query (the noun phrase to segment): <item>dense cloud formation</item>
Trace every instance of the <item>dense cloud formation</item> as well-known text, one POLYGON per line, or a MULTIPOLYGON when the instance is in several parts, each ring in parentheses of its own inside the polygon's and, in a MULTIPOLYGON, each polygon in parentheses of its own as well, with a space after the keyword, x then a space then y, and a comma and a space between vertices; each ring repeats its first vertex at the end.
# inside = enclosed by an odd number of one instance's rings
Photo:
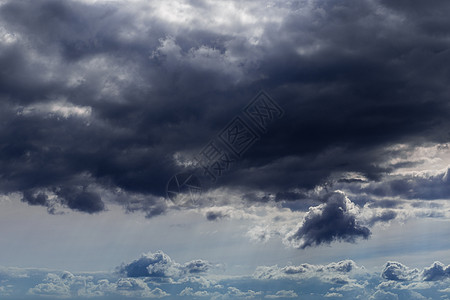
POLYGON ((304 248, 334 241, 340 241, 353 242, 358 238, 363 238, 367 239, 371 233, 369 229, 359 224, 357 219, 358 213, 358 208, 341 192, 335 192, 328 196, 325 203, 315 207, 310 208, 299 227, 295 231, 290 233, 286 238, 286 242, 298 248, 304 249, 304 248))
POLYGON ((368 299, 371 300, 397 300, 399 299, 397 295, 393 293, 389 292, 381 291, 383 290, 378 290, 368 299))
POLYGON ((382 272, 382 276, 384 279, 398 281, 407 281, 412 280, 418 277, 419 273, 420 272, 416 269, 411 270, 406 266, 398 262, 387 262, 382 272))
MULTIPOLYGON (((402 166, 389 160, 403 153, 388 147, 400 143, 412 148, 421 144, 448 142, 449 115, 447 78, 450 64, 447 14, 450 5, 445 1, 420 2, 347 0, 335 1, 248 2, 237 4, 211 3, 207 1, 183 2, 184 12, 159 1, 138 1, 132 6, 121 2, 87 3, 76 1, 23 0, 3 1, 0 5, 0 150, 0 189, 1 193, 22 192, 24 201, 32 205, 44 205, 52 212, 58 205, 93 214, 105 209, 105 199, 94 191, 98 188, 143 196, 150 202, 164 196, 165 184, 170 177, 183 169, 184 163, 173 158, 177 155, 191 158, 264 87, 286 112, 260 139, 219 183, 229 187, 284 193, 296 188, 310 189, 342 174, 351 172, 362 174, 371 182, 402 166)), ((365 237, 369 234, 361 228, 353 228, 354 234, 365 237)), ((165 213, 161 205, 147 216, 165 213)), ((431 195, 414 191, 416 197, 431 195)))
POLYGON ((122 265, 119 269, 119 273, 123 274, 127 277, 144 277, 167 278, 178 278, 187 275, 207 272, 211 265, 206 261, 199 259, 188 262, 182 265, 177 263, 171 259, 168 255, 161 251, 156 251, 158 252, 144 254, 138 259, 128 264, 122 265))
POLYGON ((209 259, 225 258, 219 266, 201 258, 178 263, 162 251, 149 252, 116 268, 115 272, 76 273, 46 269, 0 268, 0 298, 8 300, 46 298, 115 300, 149 298, 182 299, 450 299, 450 265, 442 258, 448 247, 446 226, 450 217, 450 85, 450 1, 440 0, 294 0, 290 1, 134 0, 0 0, 0 201, 5 209, 2 255, 9 266, 16 262, 59 268, 103 268, 108 261, 149 246, 209 259), (233 159, 216 181, 210 181, 204 169, 195 164, 199 154, 222 159, 228 150, 222 134, 242 142, 236 131, 223 130, 234 119, 252 127, 253 143, 233 159), (261 89, 267 92, 281 108, 275 119, 268 107, 258 110, 260 121, 269 119, 267 128, 243 111, 261 89), (200 180, 184 181, 183 191, 196 192, 193 205, 168 200, 166 189, 178 187, 178 180, 194 173, 200 180), (361 249, 337 243, 328 254, 327 248, 310 249, 340 242, 352 243, 365 242, 361 249), (130 213, 138 212, 147 218, 162 217, 136 222, 115 207, 130 213), (396 258, 417 261, 431 266, 417 268, 392 260, 396 258), (218 142, 220 153, 201 152, 210 141, 218 142), (366 262, 381 264, 375 271, 361 266, 366 262), (101 259, 94 256, 115 246, 115 250, 101 259), (58 216, 41 218, 45 210, 58 216), (34 251, 30 258, 22 261, 29 251, 34 251))
MULTIPOLYGON (((417 172, 413 174, 386 176, 383 181, 375 182, 367 182, 361 183, 355 182, 344 185, 348 190, 352 190, 359 193, 364 193, 373 197, 389 198, 390 197, 400 197, 403 199, 421 199, 425 200, 448 199, 450 196, 450 179, 448 175, 449 169, 444 169, 429 175, 427 172, 417 172)), ((400 201, 388 200, 387 201, 379 202, 375 205, 380 205, 384 204, 384 207, 392 207, 400 201)))
POLYGON ((417 269, 410 269, 406 266, 398 262, 387 262, 382 272, 382 276, 384 279, 396 281, 410 281, 414 280, 433 281, 445 280, 450 278, 450 265, 446 266, 440 262, 434 262, 430 267, 424 268, 422 272, 417 269))
POLYGON ((49 213, 55 213, 57 204, 66 206, 71 209, 89 213, 96 213, 105 209, 105 205, 100 196, 96 192, 87 191, 85 187, 73 188, 71 187, 57 188, 53 191, 54 199, 49 199, 49 196, 43 192, 38 192, 37 194, 30 190, 24 191, 22 201, 26 202, 31 205, 39 205, 46 206, 49 213))
MULTIPOLYGON (((124 273, 119 275, 106 272, 82 273, 73 273, 66 271, 55 271, 44 269, 0 268, 0 275, 2 279, 0 286, 0 296, 6 300, 33 298, 37 297, 63 299, 75 299, 86 298, 103 300, 110 299, 143 299, 154 298, 177 299, 212 299, 216 300, 235 299, 328 299, 332 298, 355 299, 397 299, 401 300, 420 299, 445 299, 449 291, 448 268, 438 261, 422 271, 408 267, 397 262, 387 262, 382 273, 371 271, 349 259, 324 265, 307 264, 280 266, 258 266, 252 276, 231 276, 210 274, 186 273, 180 277, 178 272, 164 271, 164 278, 147 276, 129 277, 124 273)), ((158 260, 158 263, 150 264, 151 268, 170 270, 170 266, 180 267, 161 251, 144 255, 136 261, 143 261, 145 256, 150 260, 158 260)), ((201 259, 184 265, 198 265, 201 259)))
POLYGON ((92 276, 86 275, 74 275, 69 272, 63 272, 62 274, 48 273, 45 277, 42 282, 29 289, 27 294, 31 296, 61 298, 70 298, 74 297, 99 298, 103 297, 117 299, 117 296, 131 297, 136 298, 160 298, 170 296, 170 294, 157 287, 152 289, 147 283, 140 279, 130 278, 120 278, 115 282, 111 282, 107 279, 96 279, 92 276))
POLYGON ((258 267, 253 275, 255 278, 262 279, 270 279, 291 278, 306 277, 323 276, 327 276, 331 274, 345 274, 362 269, 354 261, 350 260, 346 260, 338 262, 333 262, 327 265, 313 265, 305 263, 297 266, 293 265, 282 267, 275 266, 267 267, 258 267))
POLYGON ((450 265, 446 266, 443 264, 439 262, 435 262, 433 265, 428 268, 424 268, 422 276, 425 281, 430 281, 441 280, 450 278, 450 265))

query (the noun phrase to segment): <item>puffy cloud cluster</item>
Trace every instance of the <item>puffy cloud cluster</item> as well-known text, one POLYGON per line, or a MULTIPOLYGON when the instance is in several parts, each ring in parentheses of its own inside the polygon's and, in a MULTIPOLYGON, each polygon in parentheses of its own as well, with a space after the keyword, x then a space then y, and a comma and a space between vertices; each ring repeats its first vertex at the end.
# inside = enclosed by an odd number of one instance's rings
POLYGON ((283 267, 273 266, 268 267, 264 266, 258 267, 253 275, 255 278, 262 279, 269 279, 292 278, 305 278, 318 276, 319 277, 325 277, 329 276, 333 274, 347 274, 353 271, 359 271, 364 270, 353 261, 351 260, 345 260, 343 261, 335 262, 325 265, 314 265, 305 263, 300 265, 292 265, 283 267))
POLYGON ((63 272, 62 274, 48 273, 42 282, 36 285, 28 290, 28 295, 39 296, 43 297, 48 296, 60 298, 79 297, 88 298, 110 296, 123 296, 141 298, 160 298, 170 295, 159 288, 152 289, 142 279, 128 278, 120 278, 115 282, 111 282, 107 279, 94 280, 94 276, 74 275, 69 272, 63 272))
POLYGON ((194 275, 207 272, 211 265, 209 262, 199 259, 182 264, 177 263, 171 259, 168 255, 161 251, 153 253, 142 254, 140 258, 130 263, 122 265, 119 269, 119 272, 127 277, 137 277, 168 278, 179 278, 185 276, 194 275))
POLYGON ((432 266, 429 267, 424 269, 422 274, 423 280, 428 281, 434 281, 438 280, 449 279, 450 277, 450 265, 446 266, 440 262, 434 262, 432 266))
POLYGON ((377 290, 369 299, 370 300, 399 300, 398 295, 395 294, 390 292, 386 292, 381 290, 377 290))
POLYGON ((381 275, 384 279, 388 280, 397 281, 438 281, 448 279, 450 279, 450 265, 446 266, 440 262, 435 262, 429 267, 427 267, 420 271, 417 269, 411 269, 404 265, 398 262, 387 262, 385 265, 381 275))
POLYGON ((398 262, 387 262, 385 265, 381 275, 384 279, 398 281, 408 281, 416 279, 419 275, 419 271, 417 269, 413 269, 411 270, 406 266, 398 262))
POLYGON ((292 290, 279 290, 281 291, 277 291, 275 294, 271 295, 267 295, 264 297, 270 299, 285 298, 297 298, 298 296, 299 295, 292 290))
POLYGON ((175 272, 173 268, 189 268, 193 270, 199 267, 199 260, 179 266, 161 253, 147 254, 148 259, 154 261, 152 268, 155 276, 171 275, 173 280, 160 280, 156 277, 144 276, 135 277, 117 276, 117 274, 109 273, 74 274, 66 271, 62 272, 34 269, 0 268, 2 283, 0 290, 3 299, 20 299, 24 297, 48 297, 66 299, 137 299, 156 298, 179 299, 212 299, 217 300, 240 299, 331 299, 335 298, 352 299, 396 299, 400 300, 417 299, 437 299, 447 294, 449 279, 448 273, 449 267, 437 262, 422 270, 408 267, 397 262, 386 262, 383 272, 369 270, 350 260, 335 262, 323 265, 305 264, 284 266, 258 267, 252 276, 233 276, 205 274, 201 276, 192 276, 176 277, 181 272, 175 272))
POLYGON ((158 288, 151 289, 143 280, 134 278, 123 278, 119 279, 115 285, 116 290, 119 294, 124 295, 128 297, 145 298, 160 298, 165 297, 171 295, 158 288))
POLYGON ((215 291, 216 292, 201 290, 203 291, 194 291, 194 289, 189 287, 184 288, 179 294, 179 296, 186 297, 188 296, 197 298, 200 297, 209 297, 209 299, 219 300, 220 299, 251 299, 261 297, 262 292, 256 292, 252 290, 243 291, 235 287, 228 287, 225 292, 221 292, 215 291))

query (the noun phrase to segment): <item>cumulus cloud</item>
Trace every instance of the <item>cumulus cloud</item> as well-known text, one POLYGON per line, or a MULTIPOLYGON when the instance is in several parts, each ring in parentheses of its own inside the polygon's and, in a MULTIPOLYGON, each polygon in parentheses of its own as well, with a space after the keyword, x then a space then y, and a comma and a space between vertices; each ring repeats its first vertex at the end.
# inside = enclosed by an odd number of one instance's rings
POLYGON ((253 275, 253 277, 260 279, 269 279, 292 278, 296 278, 313 277, 317 276, 322 277, 331 278, 330 275, 341 274, 346 274, 355 271, 361 270, 361 267, 357 266, 355 262, 351 260, 345 260, 343 261, 335 262, 325 265, 314 265, 305 263, 300 265, 291 265, 283 267, 273 266, 261 266, 256 269, 253 275))
POLYGON ((441 280, 445 279, 450 278, 450 265, 446 266, 440 262, 434 262, 430 267, 426 268, 424 268, 422 275, 423 276, 423 280, 428 281, 432 281, 441 280))
POLYGON ((254 298, 261 295, 262 293, 263 292, 258 292, 251 290, 243 291, 235 287, 228 287, 226 295, 232 298, 234 297, 243 298, 249 299, 254 298))
POLYGON ((323 265, 305 264, 284 266, 258 267, 252 276, 234 276, 204 274, 204 276, 186 276, 173 280, 155 280, 150 276, 132 277, 117 277, 117 274, 105 272, 81 273, 77 274, 66 271, 54 271, 34 269, 1 268, 2 283, 0 293, 6 299, 17 299, 21 297, 46 297, 70 299, 90 298, 99 299, 122 299, 129 298, 138 299, 153 298, 188 299, 194 298, 211 299, 289 299, 293 298, 318 299, 340 298, 347 299, 437 299, 448 290, 448 277, 442 276, 447 267, 437 262, 422 271, 392 262, 387 262, 382 273, 367 269, 350 260, 346 260, 323 265))
POLYGON ((362 238, 367 239, 371 233, 369 229, 359 224, 357 219, 358 213, 358 207, 342 192, 337 191, 328 196, 325 203, 315 207, 311 207, 305 216, 298 228, 287 235, 285 239, 286 243, 294 247, 302 249, 313 246, 317 246, 323 244, 328 244, 335 241, 355 242, 357 238, 362 238))
POLYGON ((42 282, 29 289, 27 294, 36 296, 47 297, 67 298, 72 297, 99 297, 118 293, 117 284, 106 279, 95 280, 93 276, 87 275, 75 275, 66 271, 61 273, 48 273, 42 281, 42 282))
POLYGON ((200 259, 196 259, 196 260, 191 261, 183 265, 183 269, 188 273, 192 274, 201 273, 207 272, 211 266, 210 263, 204 260, 200 259))
POLYGON ((196 291, 194 292, 193 288, 187 287, 186 287, 178 294, 181 296, 188 296, 201 297, 205 297, 209 296, 209 293, 206 291, 196 291))
POLYGON ((42 282, 29 289, 27 294, 34 296, 64 298, 79 298, 108 297, 113 297, 122 296, 138 298, 161 298, 171 295, 157 287, 152 288, 144 280, 137 278, 120 278, 115 281, 111 281, 105 278, 96 279, 91 275, 75 275, 66 271, 61 273, 48 273, 45 277, 42 282))
MULTIPOLYGON (((184 297, 188 296, 193 297, 209 297, 209 299, 251 299, 261 297, 263 293, 261 291, 257 292, 252 290, 243 291, 238 288, 230 286, 224 292, 214 291, 208 291, 202 290, 194 291, 194 289, 189 287, 184 288, 178 295, 184 297)), ((288 293, 286 297, 290 298, 288 293)), ((270 299, 270 294, 269 297, 270 299)))
POLYGON ((388 280, 401 281, 408 281, 413 280, 419 276, 419 271, 416 269, 410 269, 406 266, 398 262, 387 262, 385 265, 383 270, 381 274, 382 277, 388 280))
POLYGON ((381 291, 383 290, 378 290, 368 299, 373 300, 399 300, 398 295, 395 294, 391 292, 381 291))
POLYGON ((117 281, 116 285, 116 289, 119 294, 124 295, 128 297, 151 298, 160 298, 165 297, 171 295, 158 288, 151 289, 142 279, 134 278, 122 278, 117 281))
POLYGON ((65 297, 70 296, 70 285, 66 283, 66 279, 55 274, 48 274, 43 283, 37 285, 29 290, 29 294, 33 295, 54 296, 58 296, 65 297))
MULTIPOLYGON (((439 261, 433 263, 430 267, 426 267, 421 271, 416 268, 412 269, 398 262, 388 262, 386 263, 382 272, 381 277, 387 280, 394 281, 402 283, 403 284, 393 284, 397 288, 402 289, 413 288, 411 287, 421 288, 429 286, 427 283, 442 282, 450 278, 450 266, 446 266, 439 261)), ((386 282, 386 286, 390 286, 392 284, 387 283, 386 282)))
POLYGON ((271 295, 265 295, 265 298, 273 299, 282 298, 295 298, 299 295, 292 290, 279 290, 281 291, 277 291, 275 294, 271 295))
POLYGON ((125 264, 119 267, 119 273, 123 274, 127 277, 135 278, 136 277, 167 278, 178 278, 189 275, 193 275, 207 272, 211 266, 209 262, 199 259, 188 262, 184 264, 180 264, 172 260, 168 255, 161 251, 156 251, 158 252, 142 254, 140 258, 135 260, 131 263, 125 264))

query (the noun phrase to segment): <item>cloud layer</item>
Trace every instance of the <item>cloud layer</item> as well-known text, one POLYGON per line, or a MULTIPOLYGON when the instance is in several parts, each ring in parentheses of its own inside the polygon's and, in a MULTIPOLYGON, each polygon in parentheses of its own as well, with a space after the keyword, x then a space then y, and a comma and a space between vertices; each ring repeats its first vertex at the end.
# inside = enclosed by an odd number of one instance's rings
MULTIPOLYGON (((271 2, 215 4, 208 1, 193 2, 179 1, 168 3, 135 1, 131 6, 120 2, 3 1, 0 7, 0 59, 1 137, 4 142, 0 150, 1 193, 22 192, 24 201, 34 205, 44 205, 54 214, 60 206, 93 214, 104 210, 108 201, 116 201, 128 206, 117 194, 118 189, 129 198, 135 195, 146 199, 139 209, 147 211, 149 217, 165 212, 165 207, 155 203, 164 196, 167 179, 184 168, 174 156, 191 158, 235 116, 261 88, 266 89, 286 112, 220 182, 220 186, 287 194, 296 188, 311 189, 343 174, 358 173, 370 181, 379 179, 404 165, 389 162, 405 153, 390 146, 402 143, 411 148, 428 143, 446 143, 448 139, 448 86, 444 83, 448 73, 449 46, 444 29, 448 23, 441 13, 449 8, 445 1, 431 1, 425 8, 416 0, 412 5, 399 1, 298 1, 275 4, 271 2), (100 190, 110 191, 112 199, 106 198, 100 190)), ((421 189, 421 182, 413 197, 437 197, 421 189)))
POLYGON ((121 273, 96 272, 75 274, 67 271, 57 271, 37 269, 0 268, 0 274, 2 281, 0 292, 2 299, 33 299, 37 297, 50 297, 58 299, 130 299, 144 299, 153 298, 176 299, 288 299, 296 298, 311 299, 343 298, 348 299, 430 299, 445 298, 448 293, 449 267, 437 262, 421 270, 409 267, 397 262, 387 262, 382 272, 368 270, 351 260, 332 262, 325 265, 303 264, 282 266, 259 266, 251 276, 231 276, 211 274, 201 267, 203 260, 194 260, 183 265, 178 264, 162 251, 153 252, 149 252, 133 262, 120 266, 121 273))

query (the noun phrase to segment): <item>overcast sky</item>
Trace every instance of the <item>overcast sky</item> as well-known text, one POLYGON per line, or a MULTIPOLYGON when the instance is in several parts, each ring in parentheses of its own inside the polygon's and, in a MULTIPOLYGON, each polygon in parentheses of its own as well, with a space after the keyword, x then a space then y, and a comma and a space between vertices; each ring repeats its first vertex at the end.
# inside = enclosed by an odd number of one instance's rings
POLYGON ((150 298, 177 299, 450 299, 450 97, 450 2, 443 0, 422 0, 177 1, 0 0, 0 298, 5 299, 46 299, 50 297, 77 299, 131 299, 150 298))

